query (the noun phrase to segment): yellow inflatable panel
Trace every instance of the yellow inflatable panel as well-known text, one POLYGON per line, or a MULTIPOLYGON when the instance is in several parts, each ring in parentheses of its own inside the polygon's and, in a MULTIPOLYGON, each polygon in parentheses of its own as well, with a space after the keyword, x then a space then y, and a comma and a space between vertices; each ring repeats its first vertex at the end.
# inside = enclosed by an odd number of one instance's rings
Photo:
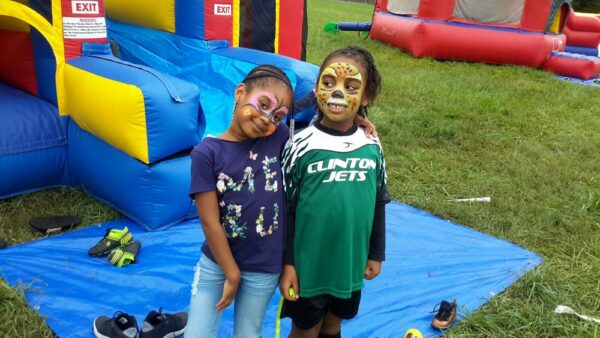
POLYGON ((147 138, 145 106, 143 93, 138 87, 102 77, 67 64, 65 68, 65 89, 69 94, 66 99, 67 111, 79 127, 102 139, 116 148, 145 163, 149 164, 149 155, 147 138))
POLYGON ((175 33, 175 0, 105 0, 105 7, 106 15, 110 18, 121 22, 128 23, 164 31, 175 33))
POLYGON ((555 15, 553 22, 549 30, 549 32, 556 34, 559 34, 562 27, 561 28, 560 24, 562 17, 562 11, 560 10, 558 10, 555 15))
POLYGON ((233 11, 232 30, 233 34, 232 38, 232 42, 231 46, 233 47, 237 47, 241 44, 239 43, 240 39, 240 35, 239 37, 240 29, 240 0, 233 0, 233 11))

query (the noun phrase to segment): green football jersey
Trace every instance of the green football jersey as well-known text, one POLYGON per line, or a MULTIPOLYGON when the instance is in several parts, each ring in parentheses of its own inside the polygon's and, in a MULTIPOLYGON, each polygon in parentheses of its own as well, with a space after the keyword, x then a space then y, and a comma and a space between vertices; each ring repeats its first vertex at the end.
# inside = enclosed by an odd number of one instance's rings
POLYGON ((366 137, 362 128, 358 128, 351 134, 342 136, 329 134, 317 127, 311 126, 294 136, 293 141, 286 146, 282 158, 286 194, 291 207, 295 207, 294 263, 299 279, 300 295, 305 298, 323 294, 329 294, 339 298, 349 298, 353 292, 364 287, 363 278, 369 251, 369 246, 376 201, 387 199, 385 166, 382 148, 378 139, 371 139, 366 137))

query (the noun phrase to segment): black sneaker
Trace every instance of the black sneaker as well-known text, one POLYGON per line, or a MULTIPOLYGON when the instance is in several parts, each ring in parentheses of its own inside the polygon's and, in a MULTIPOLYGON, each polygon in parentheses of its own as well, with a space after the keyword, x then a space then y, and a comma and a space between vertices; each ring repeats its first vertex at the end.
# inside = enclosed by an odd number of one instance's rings
MULTIPOLYGON (((436 315, 432 321, 431 326, 437 329, 442 330, 448 329, 452 324, 456 317, 457 313, 457 305, 455 299, 451 302, 444 300, 439 304, 439 308, 436 315)), ((435 307, 433 311, 435 313, 435 307)))
POLYGON ((94 331, 94 335, 98 338, 137 338, 138 330, 136 318, 126 313, 116 312, 112 318, 104 316, 97 317, 94 321, 93 329, 94 331))
POLYGON ((95 245, 89 249, 88 254, 91 256, 101 256, 107 254, 114 249, 123 246, 130 244, 133 240, 133 236, 126 226, 123 230, 113 229, 108 228, 103 238, 95 245))
POLYGON ((187 324, 187 312, 181 312, 173 314, 163 313, 161 307, 158 312, 153 310, 148 313, 141 328, 139 338, 174 338, 183 335, 187 324))

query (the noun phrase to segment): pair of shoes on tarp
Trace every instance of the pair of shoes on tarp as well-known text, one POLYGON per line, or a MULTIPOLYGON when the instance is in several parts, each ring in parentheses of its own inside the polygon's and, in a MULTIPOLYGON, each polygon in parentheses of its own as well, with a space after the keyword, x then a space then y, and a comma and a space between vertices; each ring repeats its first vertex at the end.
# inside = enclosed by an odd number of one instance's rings
POLYGON ((139 338, 172 338, 180 336, 184 333, 187 323, 187 312, 181 312, 173 314, 163 313, 161 307, 158 312, 151 310, 147 315, 139 331, 138 329, 137 322, 134 316, 121 312, 116 312, 112 318, 101 316, 95 319, 93 328, 95 336, 99 338, 137 338, 139 333, 139 338))
MULTIPOLYGON (((431 323, 431 326, 439 330, 446 330, 451 326, 457 315, 457 305, 456 300, 449 302, 443 299, 440 304, 436 305, 437 309, 437 313, 431 323)), ((436 311, 435 307, 432 312, 436 311)))
POLYGON ((107 228, 103 238, 95 245, 89 249, 88 254, 95 257, 103 256, 108 254, 108 259, 110 263, 117 267, 121 267, 136 262, 136 256, 141 248, 141 242, 134 241, 132 233, 131 233, 126 226, 123 230, 107 228))

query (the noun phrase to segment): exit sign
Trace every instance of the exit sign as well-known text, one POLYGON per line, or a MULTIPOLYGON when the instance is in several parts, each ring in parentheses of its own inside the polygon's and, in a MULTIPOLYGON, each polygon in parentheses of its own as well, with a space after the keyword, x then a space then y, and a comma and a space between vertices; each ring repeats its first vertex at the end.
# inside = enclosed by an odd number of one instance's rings
POLYGON ((72 13, 75 14, 99 14, 99 9, 98 2, 96 1, 72 1, 72 13))
POLYGON ((231 16, 232 14, 232 6, 228 4, 215 4, 214 7, 214 14, 216 15, 231 16))

